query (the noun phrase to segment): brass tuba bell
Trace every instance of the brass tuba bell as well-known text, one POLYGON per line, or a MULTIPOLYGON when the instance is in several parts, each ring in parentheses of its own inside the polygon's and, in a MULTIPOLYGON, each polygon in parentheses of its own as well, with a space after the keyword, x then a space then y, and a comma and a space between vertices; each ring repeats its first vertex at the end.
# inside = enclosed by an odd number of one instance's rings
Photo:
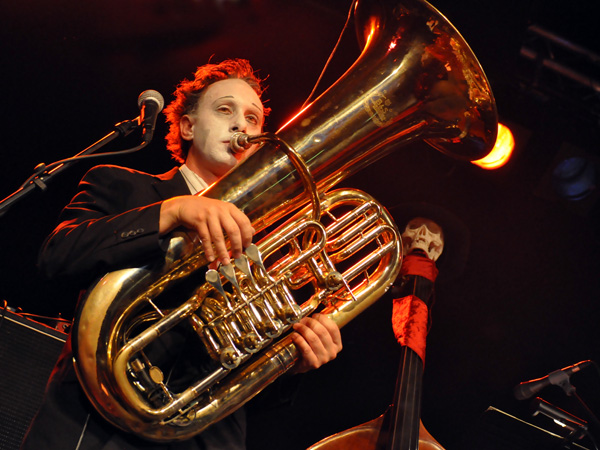
POLYGON ((166 260, 145 267, 109 272, 91 287, 79 307, 73 330, 74 361, 79 380, 90 401, 110 423, 149 440, 168 441, 191 438, 244 404, 295 363, 299 355, 288 334, 292 324, 319 308, 341 327, 382 296, 398 275, 402 257, 399 233, 387 211, 366 193, 348 189, 329 191, 337 183, 401 146, 421 139, 451 157, 467 160, 480 159, 490 151, 496 139, 497 117, 494 99, 485 74, 463 38, 437 10, 423 0, 382 1, 358 0, 355 4, 356 28, 364 47, 358 59, 338 81, 276 133, 244 137, 244 142, 262 142, 261 149, 200 195, 232 202, 248 216, 256 230, 265 230, 266 238, 247 249, 244 257, 218 271, 206 270, 207 262, 195 236, 180 232, 172 234, 166 260), (173 386, 151 353, 154 342, 172 333, 183 333, 199 341, 195 349, 206 356, 197 376, 183 386, 173 386))

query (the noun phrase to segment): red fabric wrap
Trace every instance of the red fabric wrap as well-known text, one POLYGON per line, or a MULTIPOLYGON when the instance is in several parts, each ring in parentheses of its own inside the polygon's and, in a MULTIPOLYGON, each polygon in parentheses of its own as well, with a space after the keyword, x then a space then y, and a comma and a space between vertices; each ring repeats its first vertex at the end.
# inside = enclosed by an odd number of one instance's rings
POLYGON ((425 361, 426 339, 428 327, 428 319, 429 315, 427 306, 422 300, 412 294, 405 297, 394 300, 393 305, 392 324, 395 336, 400 345, 409 347, 417 353, 423 362, 425 361))
POLYGON ((405 276, 410 275, 421 276, 433 282, 434 282, 437 277, 439 271, 436 266, 434 261, 420 254, 411 253, 411 254, 406 255, 402 263, 401 271, 401 275, 405 276))
MULTIPOLYGON (((400 345, 409 347, 416 352, 423 362, 425 362, 426 340, 428 330, 429 314, 428 308, 424 301, 414 295, 410 295, 400 298, 394 299, 393 303, 392 324, 395 336, 400 345)), ((409 254, 404 259, 401 271, 401 276, 420 276, 434 282, 438 274, 438 270, 433 260, 419 254, 409 254)))

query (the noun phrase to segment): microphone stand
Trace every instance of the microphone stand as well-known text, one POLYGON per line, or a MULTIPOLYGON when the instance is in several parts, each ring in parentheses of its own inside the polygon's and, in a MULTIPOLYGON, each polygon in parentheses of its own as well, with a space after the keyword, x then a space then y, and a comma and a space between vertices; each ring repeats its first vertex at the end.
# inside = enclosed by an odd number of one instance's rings
POLYGON ((598 446, 593 436, 589 431, 587 423, 583 420, 561 409, 538 397, 532 402, 531 408, 533 417, 539 414, 544 415, 571 432, 562 440, 559 448, 571 448, 571 444, 574 444, 576 440, 580 440, 586 435, 596 450, 598 450, 598 446))
POLYGON ((126 154, 135 152, 147 146, 150 141, 144 141, 141 145, 125 150, 115 152, 92 154, 105 145, 119 137, 128 135, 135 129, 139 127, 140 117, 130 120, 126 120, 115 125, 116 129, 98 141, 72 157, 52 163, 48 165, 41 163, 36 166, 32 175, 23 183, 19 189, 1 201, 0 202, 0 218, 4 215, 12 205, 26 196, 37 188, 43 191, 47 190, 47 184, 55 174, 56 175, 80 160, 104 156, 126 154))
POLYGON ((595 414, 584 401, 578 394, 574 393, 573 395, 580 405, 585 411, 586 412, 589 419, 600 429, 600 422, 598 418, 595 414))
POLYGON ((600 422, 595 414, 589 407, 581 397, 577 394, 575 386, 571 382, 569 376, 565 374, 565 379, 559 379, 560 382, 552 383, 562 388, 567 396, 573 396, 584 410, 593 423, 600 429, 600 422))

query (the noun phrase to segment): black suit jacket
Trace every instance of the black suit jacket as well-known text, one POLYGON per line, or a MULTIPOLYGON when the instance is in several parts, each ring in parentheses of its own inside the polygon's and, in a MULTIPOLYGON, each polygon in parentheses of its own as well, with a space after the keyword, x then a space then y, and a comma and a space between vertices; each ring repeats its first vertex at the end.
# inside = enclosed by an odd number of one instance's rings
MULTIPOLYGON (((40 270, 48 277, 72 277, 85 287, 94 279, 111 270, 145 265, 153 258, 164 257, 165 249, 159 235, 159 214, 161 201, 178 195, 189 194, 188 186, 177 168, 157 176, 115 166, 99 166, 90 170, 81 181, 78 193, 60 215, 60 223, 44 244, 39 259, 40 270)), ((69 339, 49 382, 44 402, 25 439, 22 449, 90 450, 129 449, 243 449, 245 445, 245 414, 240 410, 214 425, 192 440, 171 445, 155 445, 122 432, 101 418, 88 401, 80 387, 74 371, 69 339)))
POLYGON ((80 182, 79 191, 61 213, 58 225, 43 245, 38 262, 41 273, 50 278, 60 276, 77 277, 86 281, 107 271, 132 266, 145 265, 149 259, 165 256, 158 233, 160 205, 163 200, 179 195, 189 194, 189 190, 178 168, 161 175, 152 175, 116 166, 99 166, 90 170, 80 182))

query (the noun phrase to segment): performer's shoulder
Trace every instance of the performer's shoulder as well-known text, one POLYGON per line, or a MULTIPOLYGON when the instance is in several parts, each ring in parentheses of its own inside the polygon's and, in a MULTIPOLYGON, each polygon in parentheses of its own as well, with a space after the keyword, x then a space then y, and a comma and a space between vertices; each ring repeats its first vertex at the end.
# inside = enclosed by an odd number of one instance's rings
POLYGON ((84 179, 97 178, 95 177, 110 178, 145 179, 151 179, 160 180, 172 178, 174 174, 178 169, 177 167, 173 168, 169 172, 161 174, 151 174, 141 171, 125 167, 107 164, 104 164, 93 167, 85 174, 84 179))

